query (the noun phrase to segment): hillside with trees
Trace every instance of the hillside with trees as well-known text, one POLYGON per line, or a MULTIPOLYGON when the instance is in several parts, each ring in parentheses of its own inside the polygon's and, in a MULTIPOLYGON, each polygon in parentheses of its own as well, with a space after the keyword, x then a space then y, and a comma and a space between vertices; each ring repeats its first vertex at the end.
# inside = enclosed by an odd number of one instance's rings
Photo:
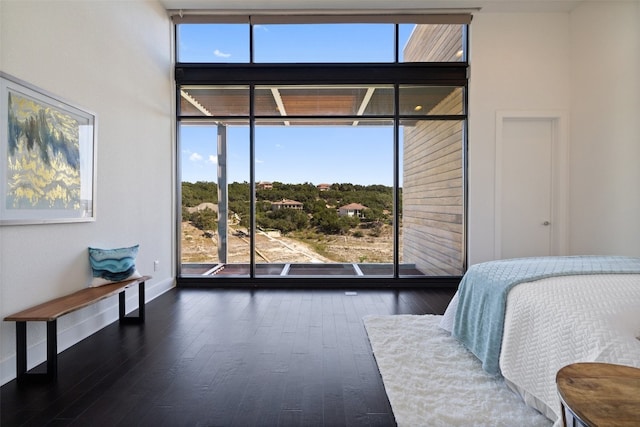
MULTIPOLYGON (((279 230, 283 234, 294 232, 313 232, 321 234, 340 235, 351 233, 362 234, 358 229, 368 230, 368 234, 373 235, 380 232, 380 228, 392 223, 393 201, 393 188, 382 185, 371 185, 367 186, 348 183, 334 184, 322 192, 316 185, 310 183, 292 184, 273 182, 270 189, 256 189, 256 224, 258 228, 279 230), (365 206, 361 218, 350 216, 338 216, 338 208, 354 203, 365 206), (272 203, 283 200, 292 200, 302 203, 303 209, 272 209, 272 203)), ((200 230, 215 230, 217 226, 217 214, 209 209, 196 210, 192 209, 206 203, 218 204, 218 193, 217 184, 210 182, 182 182, 182 199, 183 221, 189 221, 200 230)), ((240 183, 235 182, 228 185, 229 218, 238 221, 238 225, 249 228, 250 192, 250 184, 246 182, 240 183)))

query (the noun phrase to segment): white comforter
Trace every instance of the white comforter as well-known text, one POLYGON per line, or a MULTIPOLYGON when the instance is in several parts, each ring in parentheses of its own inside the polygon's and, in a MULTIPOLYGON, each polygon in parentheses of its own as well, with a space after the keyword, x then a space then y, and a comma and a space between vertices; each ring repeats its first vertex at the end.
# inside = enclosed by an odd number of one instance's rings
POLYGON ((563 366, 577 362, 605 362, 640 367, 640 306, 640 275, 612 275, 569 276, 546 279, 516 286, 508 294, 505 318, 505 326, 500 357, 500 369, 507 382, 522 395, 526 403, 536 408, 554 421, 561 415, 555 380, 556 373, 563 366))
MULTIPOLYGON (((640 274, 600 274, 596 275, 565 276, 545 279, 517 285, 508 293, 503 338, 500 356, 500 370, 506 381, 527 403, 555 421, 561 418, 560 405, 555 382, 556 373, 563 366, 577 362, 597 361, 640 367, 640 274)), ((457 298, 454 297, 440 325, 451 332, 457 298)))

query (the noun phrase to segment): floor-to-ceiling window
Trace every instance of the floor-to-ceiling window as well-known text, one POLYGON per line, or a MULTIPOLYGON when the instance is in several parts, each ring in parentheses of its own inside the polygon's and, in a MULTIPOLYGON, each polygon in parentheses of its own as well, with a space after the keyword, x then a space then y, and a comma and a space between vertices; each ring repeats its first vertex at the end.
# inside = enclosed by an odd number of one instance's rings
POLYGON ((176 16, 176 80, 179 195, 181 202, 179 234, 179 281, 194 283, 264 283, 278 279, 280 283, 303 284, 305 280, 367 279, 363 284, 425 283, 459 278, 465 269, 467 40, 468 16, 256 16, 176 16))

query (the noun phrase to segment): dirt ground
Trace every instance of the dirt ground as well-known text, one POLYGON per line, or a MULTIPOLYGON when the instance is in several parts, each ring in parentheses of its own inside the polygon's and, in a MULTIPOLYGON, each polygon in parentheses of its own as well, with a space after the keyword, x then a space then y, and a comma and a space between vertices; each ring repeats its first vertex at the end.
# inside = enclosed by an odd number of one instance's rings
MULTIPOLYGON (((379 237, 369 236, 367 230, 362 230, 363 237, 345 236, 324 236, 321 240, 312 242, 327 256, 322 255, 315 250, 311 244, 289 237, 258 233, 256 240, 256 261, 272 263, 326 263, 337 262, 360 263, 391 263, 393 259, 393 244, 391 227, 386 225, 379 237)), ((188 222, 182 222, 182 262, 189 263, 218 263, 217 247, 218 247, 217 235, 207 235, 201 230, 194 227, 188 222)), ((244 263, 249 261, 249 239, 246 235, 246 230, 231 228, 228 238, 228 248, 227 263, 244 263)))

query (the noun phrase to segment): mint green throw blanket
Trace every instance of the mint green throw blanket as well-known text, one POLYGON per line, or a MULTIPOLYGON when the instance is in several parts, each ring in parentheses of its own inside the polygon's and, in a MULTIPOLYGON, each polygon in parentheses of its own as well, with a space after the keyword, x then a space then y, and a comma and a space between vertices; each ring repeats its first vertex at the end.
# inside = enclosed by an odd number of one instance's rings
POLYGON ((507 297, 509 290, 518 284, 556 276, 595 274, 640 274, 640 258, 616 256, 568 256, 564 257, 539 257, 511 259, 487 262, 474 265, 468 269, 459 286, 458 295, 459 300, 452 334, 482 361, 483 369, 491 374, 500 374, 499 359, 501 346, 507 297))

